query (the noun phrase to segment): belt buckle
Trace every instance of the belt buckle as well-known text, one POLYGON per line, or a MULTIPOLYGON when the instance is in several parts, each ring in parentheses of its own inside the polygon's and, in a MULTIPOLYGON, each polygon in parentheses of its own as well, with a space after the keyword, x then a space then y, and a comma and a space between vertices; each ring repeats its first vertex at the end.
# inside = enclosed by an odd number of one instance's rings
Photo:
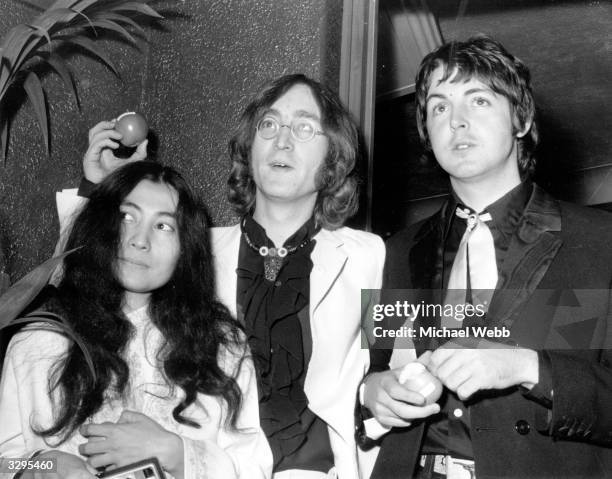
POLYGON ((447 476, 447 457, 451 457, 450 456, 438 455, 434 455, 434 457, 433 472, 439 474, 447 476))
POLYGON ((475 470, 475 465, 473 460, 460 459, 447 455, 445 457, 446 473, 447 479, 476 479, 475 470))

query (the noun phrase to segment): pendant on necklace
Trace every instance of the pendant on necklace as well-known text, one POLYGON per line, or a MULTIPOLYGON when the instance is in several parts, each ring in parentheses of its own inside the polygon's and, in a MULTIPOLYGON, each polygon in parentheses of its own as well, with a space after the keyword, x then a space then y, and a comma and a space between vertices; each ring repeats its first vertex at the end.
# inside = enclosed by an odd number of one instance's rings
POLYGON ((274 282, 283 264, 283 257, 276 254, 276 250, 272 255, 274 248, 270 248, 269 254, 264 257, 264 276, 266 280, 274 282))
POLYGON ((283 265, 283 259, 287 254, 287 250, 284 248, 267 248, 263 246, 259 249, 259 253, 264 257, 264 277, 269 281, 275 281, 278 274, 283 265), (264 255, 262 251, 264 247, 266 250, 264 255))

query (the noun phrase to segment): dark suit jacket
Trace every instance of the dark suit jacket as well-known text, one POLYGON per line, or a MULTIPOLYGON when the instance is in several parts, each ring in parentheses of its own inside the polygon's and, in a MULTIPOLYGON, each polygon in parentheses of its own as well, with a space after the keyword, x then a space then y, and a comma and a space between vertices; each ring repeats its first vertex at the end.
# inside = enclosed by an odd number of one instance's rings
MULTIPOLYGON (((552 388, 554 392, 552 409, 546 407, 545 402, 518 387, 501 390, 480 392, 468 404, 471 420, 471 436, 478 479, 498 477, 523 478, 545 478, 612 477, 612 325, 610 295, 612 280, 612 214, 555 200, 535 185, 534 190, 510 244, 487 317, 488 324, 509 327, 513 343, 540 351, 540 359, 547 361, 550 384, 539 384, 540 388, 552 388)), ((444 226, 449 213, 445 205, 437 214, 400 232, 388 241, 384 288, 441 289, 444 226)), ((372 479, 390 479, 410 476, 419 455, 424 426, 422 422, 403 429, 394 429, 382 439, 380 452, 372 475, 372 479)), ((387 369, 390 350, 371 349, 371 372, 387 369)))

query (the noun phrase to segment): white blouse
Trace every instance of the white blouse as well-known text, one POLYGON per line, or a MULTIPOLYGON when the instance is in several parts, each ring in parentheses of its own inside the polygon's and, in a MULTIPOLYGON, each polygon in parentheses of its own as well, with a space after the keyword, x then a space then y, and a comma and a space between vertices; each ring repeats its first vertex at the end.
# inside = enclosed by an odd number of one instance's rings
MULTIPOLYGON (((185 479, 267 478, 271 476, 272 456, 264 434, 259 425, 258 402, 254 370, 250 359, 243 360, 236 380, 243 394, 243 403, 238 417, 237 430, 228 429, 224 423, 227 411, 224 402, 216 397, 198 394, 195 402, 181 414, 201 424, 200 429, 177 423, 172 417, 172 410, 184 396, 183 389, 169 385, 161 372, 161 363, 157 357, 163 336, 150 321, 144 307, 127 315, 137 331, 126 348, 125 358, 130 370, 129 384, 124 394, 107 397, 102 407, 89 421, 96 423, 116 422, 124 409, 144 413, 167 430, 177 434, 183 439, 185 479)), ((9 344, 0 381, 0 456, 10 458, 25 458, 38 450, 51 448, 78 455, 78 446, 87 440, 77 432, 57 448, 52 438, 47 445, 43 438, 33 433, 30 423, 39 429, 49 427, 53 422, 53 402, 58 400, 57 393, 51 398, 48 392, 49 378, 55 364, 69 348, 70 340, 43 323, 37 323, 18 333, 9 344)), ((227 353, 221 359, 223 370, 232 375, 238 365, 237 358, 227 353)))

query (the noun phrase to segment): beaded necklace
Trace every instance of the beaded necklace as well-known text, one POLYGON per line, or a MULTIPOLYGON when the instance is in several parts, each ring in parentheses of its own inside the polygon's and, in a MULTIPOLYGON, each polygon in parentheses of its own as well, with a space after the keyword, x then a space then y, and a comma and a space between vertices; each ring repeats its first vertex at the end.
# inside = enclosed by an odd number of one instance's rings
POLYGON ((274 247, 260 246, 255 245, 246 231, 245 226, 245 219, 243 219, 241 226, 243 236, 248 246, 253 250, 258 252, 264 259, 264 276, 267 281, 275 281, 282 266, 285 257, 294 253, 308 244, 312 241, 312 238, 307 238, 299 244, 294 246, 286 247, 282 246, 278 248, 274 247))

